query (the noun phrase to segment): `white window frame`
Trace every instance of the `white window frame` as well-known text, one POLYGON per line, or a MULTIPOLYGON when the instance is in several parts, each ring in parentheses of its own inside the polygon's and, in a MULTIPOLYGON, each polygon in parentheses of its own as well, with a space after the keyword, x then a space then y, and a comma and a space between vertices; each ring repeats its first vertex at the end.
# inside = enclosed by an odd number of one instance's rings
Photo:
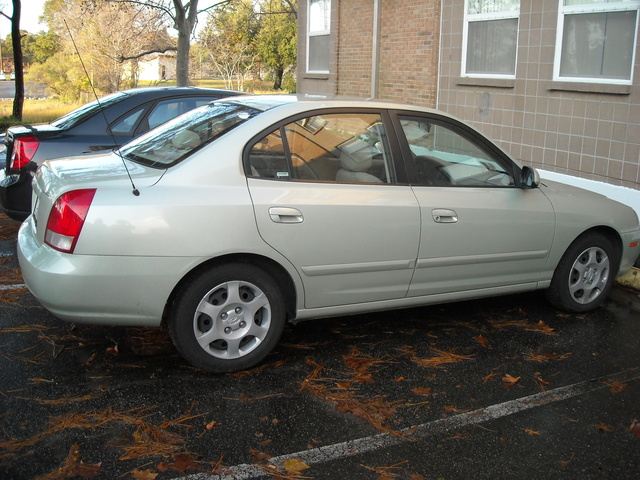
POLYGON ((469 78, 489 78, 512 79, 516 79, 516 73, 518 53, 518 45, 520 30, 520 10, 503 11, 492 13, 469 14, 469 0, 465 0, 464 5, 464 10, 463 43, 461 65, 461 76, 469 78), (489 73, 467 73, 468 33, 470 23, 495 20, 504 20, 506 19, 516 19, 518 23, 516 31, 516 49, 514 63, 514 74, 489 73))
POLYGON ((640 17, 640 1, 623 1, 606 3, 606 0, 601 3, 570 6, 564 6, 564 0, 559 0, 556 46, 554 62, 554 81, 600 84, 632 85, 636 55, 636 46, 638 38, 638 17, 640 17), (569 76, 561 76, 560 71, 562 56, 562 49, 564 33, 565 15, 630 11, 637 11, 636 22, 631 63, 630 76, 629 80, 619 79, 569 76))
POLYGON ((331 0, 324 0, 328 3, 329 13, 329 23, 328 28, 316 30, 312 30, 311 0, 307 0, 307 31, 306 54, 306 71, 309 73, 317 73, 324 74, 329 73, 329 67, 325 70, 312 70, 310 67, 310 38, 318 36, 330 36, 331 32, 331 0))

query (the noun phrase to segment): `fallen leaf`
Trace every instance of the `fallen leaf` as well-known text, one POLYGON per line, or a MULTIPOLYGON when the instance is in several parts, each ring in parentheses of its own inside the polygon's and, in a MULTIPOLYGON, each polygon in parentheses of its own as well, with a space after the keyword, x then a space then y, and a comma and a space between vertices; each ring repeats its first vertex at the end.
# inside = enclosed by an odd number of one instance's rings
POLYGON ((601 422, 596 425, 596 428, 601 431, 608 432, 613 432, 613 428, 601 422))
POLYGON ((130 473, 132 478, 136 480, 155 480, 158 475, 159 474, 150 470, 143 470, 133 469, 130 473))
POLYGON ((173 461, 170 463, 161 462, 158 466, 158 470, 162 472, 169 470, 177 471, 178 472, 183 473, 189 470, 199 470, 200 468, 199 464, 188 454, 174 454, 171 458, 173 461))
POLYGON ((575 456, 575 453, 573 453, 570 459, 565 461, 561 461, 560 463, 562 467, 566 467, 570 465, 572 462, 575 456))
POLYGON ((532 436, 537 435, 541 435, 541 432, 539 431, 537 431, 527 428, 523 430, 528 434, 532 436))
POLYGON ((426 396, 430 396, 432 393, 432 389, 428 387, 416 387, 412 389, 412 392, 417 395, 426 396))
POLYGON ((288 474, 298 474, 304 470, 311 468, 311 467, 301 460, 297 459, 289 459, 284 461, 284 468, 288 474))
POLYGON ((98 477, 100 474, 101 463, 89 465, 83 463, 80 459, 80 452, 78 444, 74 444, 70 449, 69 453, 62 466, 55 471, 41 478, 41 480, 62 480, 76 477, 87 478, 91 478, 98 477))
POLYGON ((497 375, 497 372, 493 372, 483 377, 483 383, 487 383, 490 380, 497 375))
POLYGON ((207 430, 211 430, 217 426, 218 424, 218 422, 216 421, 212 421, 206 424, 206 428, 207 430))
POLYGON ((444 410, 447 412, 454 413, 458 413, 467 412, 468 410, 458 408, 453 405, 448 405, 444 407, 444 410))
POLYGON ((535 331, 548 335, 555 335, 555 329, 549 326, 544 322, 543 321, 539 321, 539 322, 529 326, 525 328, 527 329, 525 330, 531 331, 535 331))
POLYGON ((606 385, 610 387, 610 391, 616 394, 620 393, 625 390, 628 385, 629 384, 622 383, 618 381, 614 381, 610 382, 605 382, 606 385))
POLYGON ((514 377, 508 374, 505 374, 502 378, 503 385, 508 388, 513 386, 517 384, 520 381, 521 377, 514 377))
POLYGON ((269 461, 272 457, 272 455, 268 452, 264 452, 253 449, 250 449, 250 452, 255 461, 262 463, 265 463, 269 461))
POLYGON ((107 348, 106 351, 106 353, 111 355, 116 356, 119 354, 119 349, 117 343, 115 346, 107 348))
POLYGON ((477 335, 479 336, 474 337, 474 340, 484 347, 488 347, 490 341, 481 335, 477 335))
POLYGON ((640 423, 638 423, 638 420, 634 419, 630 428, 629 427, 629 431, 638 437, 640 437, 640 423))

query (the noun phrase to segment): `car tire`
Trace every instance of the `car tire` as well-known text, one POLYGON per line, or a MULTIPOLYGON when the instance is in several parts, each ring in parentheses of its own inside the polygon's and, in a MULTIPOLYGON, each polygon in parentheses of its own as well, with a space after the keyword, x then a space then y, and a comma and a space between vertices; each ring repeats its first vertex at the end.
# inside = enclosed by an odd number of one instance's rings
POLYGON ((198 368, 215 373, 232 372, 249 368, 262 361, 278 342, 284 327, 286 317, 283 297, 276 283, 270 275, 258 267, 242 263, 230 263, 207 270, 189 281, 178 295, 169 319, 169 331, 176 348, 186 360, 198 368))
POLYGON ((590 311, 600 306, 603 302, 611 289, 617 273, 619 253, 611 240, 603 234, 596 232, 587 232, 576 239, 569 247, 556 268, 549 288, 546 293, 548 301, 555 307, 568 312, 575 313, 590 311))

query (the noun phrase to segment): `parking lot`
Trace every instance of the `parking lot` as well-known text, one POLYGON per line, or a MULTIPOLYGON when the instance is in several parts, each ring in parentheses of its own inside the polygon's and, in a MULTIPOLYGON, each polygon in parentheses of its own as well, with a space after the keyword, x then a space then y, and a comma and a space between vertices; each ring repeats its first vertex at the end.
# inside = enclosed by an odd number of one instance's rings
POLYGON ((305 322, 287 328, 278 347, 260 367, 234 374, 214 375, 195 370, 179 357, 165 330, 76 325, 57 320, 39 305, 23 284, 15 255, 17 224, 0 215, 0 479, 132 478, 139 479, 281 478, 362 479, 640 478, 640 297, 637 291, 617 286, 603 308, 585 315, 566 315, 550 308, 540 292, 407 310, 305 322))

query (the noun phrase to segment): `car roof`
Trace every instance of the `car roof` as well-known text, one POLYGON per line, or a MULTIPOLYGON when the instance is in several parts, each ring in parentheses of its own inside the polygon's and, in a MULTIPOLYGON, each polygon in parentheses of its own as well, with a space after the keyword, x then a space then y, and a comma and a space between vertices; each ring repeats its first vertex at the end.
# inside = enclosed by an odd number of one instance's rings
POLYGON ((366 99, 336 96, 328 96, 299 94, 297 95, 251 95, 239 97, 229 97, 218 100, 221 102, 232 102, 254 108, 262 111, 275 110, 282 114, 289 114, 327 108, 372 108, 410 111, 415 112, 436 114, 442 117, 456 118, 444 112, 425 107, 375 99, 366 99))

